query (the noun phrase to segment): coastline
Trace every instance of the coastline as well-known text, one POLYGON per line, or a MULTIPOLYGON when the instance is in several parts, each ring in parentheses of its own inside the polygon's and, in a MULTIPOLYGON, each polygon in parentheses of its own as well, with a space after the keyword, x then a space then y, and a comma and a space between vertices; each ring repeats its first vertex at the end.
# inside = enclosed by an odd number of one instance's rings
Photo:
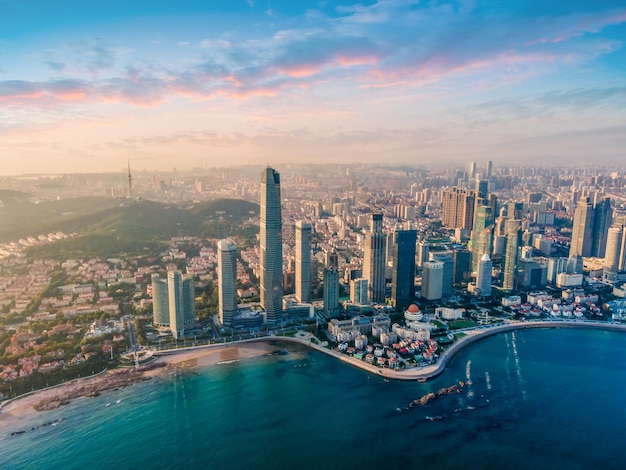
POLYGON ((345 363, 375 375, 390 379, 409 381, 423 381, 438 376, 445 370, 448 363, 461 351, 476 342, 494 335, 522 329, 544 328, 591 328, 626 332, 626 325, 611 324, 600 322, 560 321, 529 321, 512 323, 481 329, 466 331, 466 335, 443 352, 436 363, 427 366, 398 371, 390 369, 383 369, 334 350, 312 343, 309 337, 303 339, 294 337, 272 336, 250 339, 232 343, 225 343, 176 349, 156 352, 154 361, 141 367, 136 371, 132 368, 111 370, 91 377, 72 381, 22 396, 0 404, 0 426, 10 426, 19 424, 22 419, 34 416, 45 410, 56 408, 82 397, 92 397, 144 380, 148 380, 175 370, 191 370, 197 367, 227 363, 265 355, 275 351, 277 347, 271 342, 287 342, 299 344, 331 356, 345 363))
POLYGON ((193 350, 179 350, 174 354, 161 355, 155 360, 141 367, 136 371, 132 368, 121 368, 104 372, 94 376, 75 380, 37 391, 16 398, 0 404, 0 426, 13 427, 19 425, 22 420, 46 411, 57 408, 77 399, 93 397, 142 381, 166 374, 172 370, 190 370, 195 368, 214 364, 225 363, 261 356, 273 352, 276 348, 266 341, 252 344, 241 345, 230 343, 222 344, 209 348, 197 348, 193 350))

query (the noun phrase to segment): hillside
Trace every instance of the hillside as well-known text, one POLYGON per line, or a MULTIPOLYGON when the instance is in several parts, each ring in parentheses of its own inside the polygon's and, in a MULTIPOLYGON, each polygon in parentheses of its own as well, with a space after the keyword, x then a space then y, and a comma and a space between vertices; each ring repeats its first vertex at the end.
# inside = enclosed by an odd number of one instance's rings
MULTIPOLYGON (((51 203, 46 205, 47 215, 39 225, 32 218, 11 230, 3 228, 0 232, 3 238, 8 237, 12 240, 18 238, 56 231, 79 234, 72 239, 45 246, 31 249, 29 253, 34 256, 52 256, 57 257, 68 256, 76 252, 94 255, 126 253, 136 253, 155 248, 154 243, 166 240, 178 235, 189 235, 213 238, 222 238, 230 234, 237 233, 242 222, 259 212, 259 205, 241 200, 220 199, 183 208, 145 200, 135 201, 106 199, 90 201, 92 204, 75 201, 74 210, 69 214, 60 208, 67 209, 70 205, 67 201, 58 205, 51 203)), ((43 215, 38 208, 27 207, 29 215, 43 215)))
POLYGON ((85 216, 91 215, 119 205, 119 201, 109 198, 81 198, 34 203, 21 199, 12 198, 12 203, 0 208, 0 218, 3 222, 0 226, 0 242, 16 241, 21 238, 54 232, 68 230, 62 227, 72 226, 72 222, 80 219, 85 216))

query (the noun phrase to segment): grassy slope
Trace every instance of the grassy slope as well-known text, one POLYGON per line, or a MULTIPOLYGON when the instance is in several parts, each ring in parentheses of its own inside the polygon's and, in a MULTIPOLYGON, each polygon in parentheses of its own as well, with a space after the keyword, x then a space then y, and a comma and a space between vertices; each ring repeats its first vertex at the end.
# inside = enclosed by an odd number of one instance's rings
MULTIPOLYGON (((34 220, 25 218, 21 226, 8 230, 0 230, 0 235, 11 240, 17 239, 15 234, 20 233, 18 238, 53 231, 60 231, 80 234, 77 237, 50 245, 31 249, 30 254, 34 256, 47 256, 60 258, 79 255, 90 256, 112 256, 121 253, 139 253, 158 249, 157 241, 166 240, 175 235, 190 235, 220 238, 232 233, 242 221, 248 220, 251 211, 258 215, 258 205, 247 201, 222 199, 199 204, 189 209, 147 201, 131 201, 95 198, 90 201, 74 201, 72 214, 59 216, 60 212, 67 212, 68 202, 49 203, 45 219, 39 226, 34 220), (226 214, 215 214, 222 210, 226 214)), ((38 209, 33 211, 32 216, 43 215, 38 209)))

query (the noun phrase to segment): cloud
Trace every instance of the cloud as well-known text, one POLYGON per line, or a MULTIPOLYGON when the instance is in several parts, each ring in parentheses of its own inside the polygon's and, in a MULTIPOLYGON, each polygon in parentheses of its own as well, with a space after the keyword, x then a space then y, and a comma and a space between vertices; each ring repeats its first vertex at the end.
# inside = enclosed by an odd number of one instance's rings
POLYGON ((54 71, 61 72, 65 70, 66 66, 64 63, 52 61, 46 61, 45 63, 50 69, 54 71))
POLYGON ((116 62, 117 48, 113 47, 104 38, 90 38, 84 40, 72 42, 68 44, 69 49, 74 52, 77 62, 91 72, 97 72, 112 69, 116 62))
POLYGON ((35 106, 54 106, 60 103, 73 103, 96 102, 100 103, 119 102, 140 106, 151 106, 163 102, 165 88, 162 82, 156 79, 142 78, 135 80, 123 78, 115 78, 99 81, 89 81, 73 79, 51 80, 44 82, 32 82, 19 80, 5 81, 0 81, 0 102, 10 105, 35 106))
POLYGON ((126 54, 126 50, 99 37, 72 42, 69 46, 82 73, 73 69, 74 63, 68 60, 48 60, 45 65, 53 71, 62 72, 76 85, 74 92, 57 92, 57 80, 16 83, 0 81, 0 101, 48 105, 52 101, 116 101, 144 106, 156 104, 176 95, 203 100, 219 97, 249 98, 256 96, 276 96, 331 83, 343 89, 358 87, 371 90, 425 87, 456 81, 477 86, 487 83, 491 86, 576 67, 622 48, 621 40, 602 38, 598 33, 608 26, 626 23, 626 9, 599 12, 535 16, 513 15, 500 11, 488 14, 468 1, 454 6, 433 3, 419 4, 409 0, 381 1, 371 4, 336 7, 336 16, 326 16, 319 10, 263 37, 252 39, 236 39, 235 35, 205 38, 198 47, 188 47, 185 58, 174 58, 167 65, 139 66, 141 60, 126 54), (98 78, 105 73, 109 77, 105 80, 98 78))

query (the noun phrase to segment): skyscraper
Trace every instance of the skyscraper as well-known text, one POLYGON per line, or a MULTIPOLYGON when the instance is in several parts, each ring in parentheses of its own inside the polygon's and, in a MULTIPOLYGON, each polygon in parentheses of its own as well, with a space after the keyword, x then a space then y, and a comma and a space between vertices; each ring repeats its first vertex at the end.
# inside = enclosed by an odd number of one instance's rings
POLYGON ((422 282, 421 297, 430 300, 438 300, 442 298, 443 280, 444 265, 441 262, 431 261, 423 263, 422 272, 422 282))
POLYGON ((572 256, 595 257, 603 258, 606 250, 606 240, 612 220, 612 211, 609 198, 605 198, 601 200, 594 206, 590 198, 586 197, 579 200, 575 210, 572 231, 572 236, 569 255, 572 256))
POLYGON ((167 279, 163 279, 156 273, 151 275, 152 285, 153 309, 153 321, 156 326, 169 326, 170 322, 169 315, 169 304, 167 279))
POLYGON ((157 274, 152 274, 153 316, 155 325, 162 326, 168 326, 172 331, 174 338, 178 339, 184 336, 185 327, 193 324, 196 318, 194 281, 193 276, 182 276, 181 272, 177 270, 167 272, 167 279, 163 279, 157 274))
POLYGON ((323 296, 323 304, 324 312, 327 317, 336 317, 339 313, 339 287, 338 264, 338 255, 333 251, 327 256, 328 262, 324 269, 323 274, 324 289, 323 296))
POLYGON ((443 265, 442 292, 442 297, 447 297, 453 294, 454 274, 454 260, 453 255, 449 252, 434 252, 429 255, 433 261, 441 262, 443 265))
POLYGON ((191 324, 195 319, 196 314, 195 309, 195 297, 193 277, 189 276, 183 277, 181 272, 177 270, 168 271, 168 292, 169 314, 169 325, 175 340, 184 336, 185 326, 191 324))
POLYGON ((479 261, 484 253, 491 254, 491 250, 493 221, 491 207, 482 205, 476 208, 474 219, 474 225, 471 238, 472 264, 472 271, 476 271, 479 261))
POLYGON ((612 217, 613 213, 610 202, 610 198, 606 197, 596 203, 594 208, 593 240, 591 250, 592 251, 591 256, 600 258, 604 258, 606 249, 607 239, 609 229, 612 223, 612 217))
POLYGON ((295 295, 299 302, 309 303, 311 300, 311 224, 303 221, 298 221, 295 225, 295 259, 296 263, 295 270, 295 295))
POLYGON ((442 224, 450 228, 457 228, 472 229, 473 223, 475 200, 476 196, 474 190, 468 190, 464 188, 453 187, 441 189, 442 224))
POLYGON ((260 194, 260 302, 266 312, 267 324, 279 324, 282 320, 283 277, 282 272, 282 223, 281 208, 280 175, 274 169, 267 167, 262 171, 260 194))
POLYGON ((609 228, 608 233, 606 249, 604 260, 604 268, 603 279, 608 282, 613 283, 616 279, 621 257, 621 249, 624 233, 623 227, 620 225, 609 228))
POLYGON ((514 290, 517 265, 518 250, 520 242, 520 231, 521 225, 519 220, 509 219, 505 221, 506 244, 504 261, 503 266, 503 289, 506 291, 514 290))
POLYGON ((364 252, 363 276, 368 280, 370 297, 370 301, 381 303, 385 302, 385 284, 386 246, 386 236, 382 230, 383 215, 379 213, 372 215, 370 231, 366 236, 364 252))
POLYGON ((368 283, 367 279, 363 278, 358 278, 350 280, 350 299, 352 303, 359 304, 366 304, 368 301, 368 283))
POLYGON ((237 249, 235 244, 230 240, 223 239, 219 241, 217 245, 218 256, 218 282, 219 302, 218 306, 219 322, 223 325, 232 326, 233 319, 237 312, 237 249))
POLYGON ((478 265, 477 274, 476 286, 478 295, 485 297, 491 296, 492 267, 492 263, 488 254, 486 252, 479 261, 478 265))
POLYGON ((392 259, 393 257, 392 287, 391 298, 396 309, 403 309, 414 302, 415 257, 417 232, 414 230, 401 230, 395 232, 396 238, 396 242, 393 248, 392 259))

